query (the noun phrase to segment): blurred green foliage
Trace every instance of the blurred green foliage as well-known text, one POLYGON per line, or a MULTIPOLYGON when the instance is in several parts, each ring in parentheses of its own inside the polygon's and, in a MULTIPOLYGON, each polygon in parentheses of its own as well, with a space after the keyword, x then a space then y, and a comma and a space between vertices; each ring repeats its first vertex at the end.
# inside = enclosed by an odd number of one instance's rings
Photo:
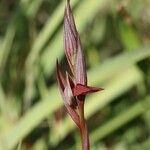
MULTIPOLYGON (((91 150, 107 149, 122 150, 149 150, 150 146, 150 33, 149 29, 150 23, 150 0, 144 0, 71 0, 71 5, 73 9, 78 30, 81 35, 81 39, 85 53, 87 63, 88 77, 89 85, 103 87, 105 90, 87 97, 85 109, 86 116, 90 133, 91 150)), ((57 57, 61 61, 65 69, 63 45, 63 16, 65 0, 1 0, 0 3, 0 95, 0 150, 18 149, 21 150, 61 150, 79 150, 81 145, 78 132, 70 118, 66 115, 61 97, 60 97, 55 78, 55 64, 57 57)))

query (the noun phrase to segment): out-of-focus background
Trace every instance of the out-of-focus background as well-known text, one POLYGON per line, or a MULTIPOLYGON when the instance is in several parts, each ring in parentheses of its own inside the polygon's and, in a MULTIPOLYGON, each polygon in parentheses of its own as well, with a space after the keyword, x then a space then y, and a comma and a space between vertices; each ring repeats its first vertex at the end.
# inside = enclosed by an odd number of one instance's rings
MULTIPOLYGON (((150 150, 150 0, 71 0, 71 6, 72 6, 78 30, 81 36, 81 39, 87 62, 88 78, 89 85, 94 86, 103 87, 105 90, 101 92, 87 96, 85 110, 90 136, 91 146, 91 150, 150 150)), ((56 85, 55 72, 55 65, 57 57, 65 70, 66 69, 63 45, 63 16, 65 4, 65 0, 1 0, 0 3, 0 150, 18 149, 19 150, 81 150, 80 138, 77 129, 70 118, 66 113, 64 107, 63 102, 56 85)))

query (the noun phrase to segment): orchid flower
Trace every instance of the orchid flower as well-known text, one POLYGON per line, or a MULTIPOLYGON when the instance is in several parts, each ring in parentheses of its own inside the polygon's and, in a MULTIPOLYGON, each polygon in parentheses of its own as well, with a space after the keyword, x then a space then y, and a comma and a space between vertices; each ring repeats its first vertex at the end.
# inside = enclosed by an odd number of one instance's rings
POLYGON ((73 16, 70 5, 69 0, 67 0, 67 3, 65 8, 64 19, 64 45, 65 53, 67 60, 69 66, 68 67, 71 72, 70 74, 68 70, 64 75, 62 72, 59 64, 57 59, 56 68, 56 73, 59 89, 63 99, 67 111, 78 128, 79 128, 82 141, 82 149, 84 150, 88 150, 90 149, 88 132, 86 122, 84 116, 84 107, 85 97, 87 94, 103 90, 102 88, 99 88, 87 86, 87 76, 85 59, 81 44, 80 38, 76 28, 73 16))

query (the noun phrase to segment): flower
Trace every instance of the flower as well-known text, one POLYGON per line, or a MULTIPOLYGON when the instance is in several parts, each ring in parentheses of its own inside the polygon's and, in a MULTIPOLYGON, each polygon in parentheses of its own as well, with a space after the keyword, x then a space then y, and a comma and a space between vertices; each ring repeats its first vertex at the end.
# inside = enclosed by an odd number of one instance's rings
POLYGON ((76 111, 75 111, 77 106, 78 108, 79 104, 79 101, 84 101, 85 97, 85 95, 91 93, 99 91, 104 89, 92 87, 81 84, 80 82, 76 84, 77 83, 73 81, 70 75, 66 72, 66 75, 64 76, 61 71, 57 60, 57 64, 56 68, 57 72, 56 71, 57 79, 58 83, 60 92, 64 101, 65 107, 66 107, 68 112, 78 127, 79 127, 79 117, 76 111))
POLYGON ((67 70, 65 75, 62 73, 61 68, 57 59, 56 68, 56 75, 60 92, 62 96, 65 106, 69 114, 79 129, 80 129, 82 138, 86 137, 86 147, 89 147, 87 133, 87 128, 85 127, 84 112, 84 105, 85 97, 87 94, 103 90, 102 88, 99 88, 87 86, 87 76, 85 60, 84 54, 82 49, 81 44, 80 38, 76 28, 75 23, 72 12, 70 6, 69 0, 67 0, 67 4, 65 9, 64 18, 64 45, 66 58, 69 65, 69 69, 71 72, 70 74, 67 70))

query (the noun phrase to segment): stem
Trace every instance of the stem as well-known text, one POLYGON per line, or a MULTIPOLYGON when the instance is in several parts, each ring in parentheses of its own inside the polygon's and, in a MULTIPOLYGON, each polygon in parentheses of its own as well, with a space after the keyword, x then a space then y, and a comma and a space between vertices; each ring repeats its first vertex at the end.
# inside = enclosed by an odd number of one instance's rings
POLYGON ((89 137, 88 131, 86 123, 84 116, 84 102, 82 101, 79 106, 80 121, 80 134, 82 142, 82 150, 90 150, 89 137))

